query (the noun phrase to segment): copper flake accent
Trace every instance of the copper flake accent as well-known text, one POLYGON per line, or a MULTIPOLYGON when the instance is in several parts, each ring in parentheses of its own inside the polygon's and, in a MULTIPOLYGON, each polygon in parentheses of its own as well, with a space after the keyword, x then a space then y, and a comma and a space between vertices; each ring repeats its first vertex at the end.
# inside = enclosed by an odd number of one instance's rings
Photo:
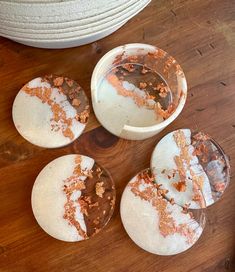
POLYGON ((193 191, 193 195, 192 200, 196 202, 200 205, 203 209, 206 205, 202 192, 202 188, 204 180, 203 176, 199 176, 195 174, 193 170, 191 169, 190 162, 192 158, 192 157, 189 151, 189 145, 187 144, 186 137, 183 131, 182 130, 178 130, 174 132, 173 136, 176 143, 180 150, 180 155, 174 157, 174 161, 175 161, 180 178, 180 181, 177 183, 173 183, 172 186, 173 186, 180 192, 185 192, 187 187, 186 182, 186 173, 187 169, 189 171, 192 178, 193 191))
POLYGON ((64 137, 69 138, 71 141, 74 140, 75 136, 72 130, 73 125, 73 121, 78 121, 83 124, 86 124, 89 116, 89 106, 85 104, 87 103, 85 95, 83 92, 80 92, 81 88, 76 82, 67 78, 52 76, 54 75, 50 75, 41 78, 41 82, 47 82, 49 87, 44 87, 46 86, 31 88, 27 83, 21 90, 32 97, 36 97, 41 100, 42 103, 46 103, 50 108, 52 112, 53 116, 50 121, 51 130, 56 132, 61 131, 64 137), (52 91, 56 89, 60 95, 65 95, 68 100, 72 106, 76 109, 77 113, 73 118, 68 117, 66 112, 61 104, 56 102, 52 95, 52 91), (84 100, 81 106, 82 102, 76 97, 80 96, 84 100), (80 112, 80 108, 84 108, 84 104, 86 105, 84 110, 80 112))
POLYGON ((51 120, 51 128, 54 132, 55 131, 61 130, 64 136, 70 138, 70 140, 74 140, 74 134, 72 131, 72 118, 68 118, 65 111, 63 109, 60 105, 51 99, 51 95, 52 91, 50 88, 42 87, 35 88, 31 88, 26 85, 22 89, 23 91, 31 96, 35 96, 39 98, 42 102, 43 103, 45 103, 49 105, 53 114, 53 118, 51 120))
MULTIPOLYGON (((173 235, 174 233, 178 233, 181 235, 186 237, 188 244, 193 244, 197 239, 195 231, 186 224, 177 224, 171 215, 171 212, 168 211, 167 208, 169 202, 165 199, 163 197, 158 191, 159 191, 155 186, 152 180, 148 180, 149 172, 145 171, 137 175, 136 179, 132 182, 130 182, 128 186, 131 188, 131 192, 136 196, 141 198, 142 200, 147 201, 155 208, 158 214, 159 218, 159 223, 158 227, 161 234, 165 237, 169 235, 173 235), (139 186, 144 184, 148 186, 141 190, 139 186), (145 176, 145 178, 142 177, 145 176)), ((175 205, 172 202, 171 205, 175 205)))
POLYGON ((75 163, 76 165, 73 172, 73 175, 68 178, 64 181, 64 185, 63 190, 65 192, 67 201, 66 202, 64 206, 65 210, 64 215, 64 219, 68 220, 70 224, 74 226, 77 230, 79 235, 84 239, 87 239, 88 237, 86 233, 81 227, 80 223, 76 220, 76 206, 77 208, 76 202, 79 203, 81 213, 87 215, 87 202, 81 199, 78 199, 75 201, 71 199, 72 194, 77 191, 81 191, 81 190, 85 189, 85 185, 84 181, 80 179, 81 167, 81 161, 82 159, 80 155, 77 155, 75 159, 75 163))
POLYGON ((101 182, 97 182, 96 185, 96 194, 100 197, 102 198, 105 191, 105 187, 104 189, 103 184, 105 183, 101 182))

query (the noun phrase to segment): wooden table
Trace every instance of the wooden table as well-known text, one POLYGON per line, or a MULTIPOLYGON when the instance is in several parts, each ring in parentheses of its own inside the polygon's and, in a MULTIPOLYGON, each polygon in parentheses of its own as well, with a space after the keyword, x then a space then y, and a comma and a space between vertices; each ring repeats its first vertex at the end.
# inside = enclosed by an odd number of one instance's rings
POLYGON ((68 271, 121 272, 156 271, 185 272, 234 271, 235 209, 235 178, 233 170, 229 187, 221 200, 207 210, 207 224, 200 240, 188 251, 176 256, 163 257, 150 254, 137 247, 130 239, 124 230, 120 220, 119 207, 122 192, 127 182, 139 171, 149 166, 150 155, 157 142, 167 133, 178 128, 189 128, 202 130, 213 136, 230 156, 232 171, 235 166, 235 45, 234 29, 235 7, 233 0, 195 1, 174 0, 174 1, 154 0, 147 8, 114 34, 102 40, 86 46, 62 50, 46 50, 27 47, 0 37, 0 80, 1 84, 0 99, 0 225, 0 272, 29 271, 68 271), (11 116, 11 109, 14 98, 21 86, 32 78, 49 73, 65 75, 77 80, 84 88, 90 98, 90 80, 93 69, 101 56, 114 47, 130 42, 141 42, 156 45, 168 52, 177 59, 184 69, 188 84, 188 98, 185 108, 177 120, 160 134, 145 141, 130 141, 119 139, 102 128, 93 114, 85 132, 79 139, 67 147, 53 150, 38 148, 25 141, 15 130, 11 116), (117 201, 114 216, 102 232, 90 240, 77 243, 67 243, 51 238, 37 224, 33 216, 30 203, 31 190, 35 179, 40 170, 49 162, 59 156, 72 153, 80 153, 93 157, 110 171, 115 181, 117 190, 117 201))

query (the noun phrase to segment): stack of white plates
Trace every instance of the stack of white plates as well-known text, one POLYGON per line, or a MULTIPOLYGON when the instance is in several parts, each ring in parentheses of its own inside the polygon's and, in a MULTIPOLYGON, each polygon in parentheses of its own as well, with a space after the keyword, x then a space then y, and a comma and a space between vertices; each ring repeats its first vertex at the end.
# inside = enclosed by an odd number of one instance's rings
POLYGON ((44 48, 64 48, 82 45, 93 42, 106 36, 114 32, 143 9, 152 0, 7 0, 0 0, 0 35, 13 40, 27 45, 44 48))

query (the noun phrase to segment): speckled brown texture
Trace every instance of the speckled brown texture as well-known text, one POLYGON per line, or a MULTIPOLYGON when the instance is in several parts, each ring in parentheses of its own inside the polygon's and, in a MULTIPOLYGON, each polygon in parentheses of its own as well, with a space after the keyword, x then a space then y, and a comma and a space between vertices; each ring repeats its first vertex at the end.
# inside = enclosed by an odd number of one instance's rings
POLYGON ((95 162, 92 169, 82 169, 81 165, 82 161, 82 155, 75 155, 75 166, 73 172, 73 174, 64 181, 63 190, 66 195, 66 202, 64 206, 64 219, 66 219, 70 225, 73 225, 77 229, 78 233, 83 239, 87 239, 100 231, 109 221, 113 213, 115 202, 116 194, 114 182, 108 172, 95 162), (86 227, 86 232, 82 229, 79 221, 76 215, 76 209, 77 203, 79 204, 81 213, 83 214, 86 227), (72 194, 80 191, 80 196, 76 199, 72 199, 72 194), (81 179, 85 176, 85 180, 81 179))
POLYGON ((128 69, 125 65, 125 64, 117 68, 116 69, 116 73, 115 73, 118 78, 129 82, 137 86, 141 89, 147 94, 151 96, 155 101, 160 103, 162 106, 165 111, 171 102, 171 99, 170 90, 165 97, 161 97, 160 92, 160 85, 161 83, 164 87, 168 87, 165 81, 160 77, 158 73, 151 69, 142 65, 138 65, 134 63, 130 64, 132 69, 128 69))
POLYGON ((87 235, 88 237, 92 236, 101 230, 107 223, 111 217, 113 213, 115 202, 115 198, 116 198, 114 182, 106 170, 105 170, 96 163, 95 163, 93 167, 93 174, 92 172, 93 177, 91 178, 88 177, 85 183, 86 188, 82 192, 81 199, 85 200, 88 199, 91 201, 85 201, 89 204, 86 206, 87 214, 84 214, 84 218, 87 229, 87 235), (104 194, 98 194, 97 189, 97 183, 103 183, 102 186, 104 190, 104 194), (96 171, 100 169, 102 170, 102 172, 96 171))
POLYGON ((140 49, 136 55, 126 56, 125 53, 125 46, 123 46, 123 53, 117 56, 114 61, 113 64, 119 74, 119 79, 122 80, 127 77, 128 80, 128 74, 132 74, 137 71, 140 78, 140 73, 142 78, 141 82, 136 82, 138 86, 142 86, 146 85, 146 90, 150 96, 154 96, 154 99, 156 103, 156 111, 158 115, 162 116, 164 120, 170 117, 175 111, 179 104, 181 100, 185 95, 182 90, 178 87, 178 77, 184 78, 184 74, 180 66, 173 57, 169 55, 164 51, 158 48, 153 52, 144 52, 140 49), (155 74, 155 80, 149 80, 151 74, 155 74), (120 66, 123 68, 119 71, 118 66, 120 66), (140 68, 136 69, 137 64, 140 68))
POLYGON ((52 88, 55 87, 59 89, 64 95, 66 95, 68 100, 72 106, 76 109, 78 116, 78 120, 82 123, 87 123, 90 111, 89 108, 89 104, 88 99, 84 91, 79 84, 75 81, 66 77, 64 77, 53 75, 47 75, 43 77, 42 76, 42 80, 48 82, 51 86, 52 88))
POLYGON ((227 186, 229 182, 230 176, 230 167, 228 159, 224 152, 217 142, 208 135, 201 132, 196 132, 192 134, 192 144, 195 149, 194 153, 197 157, 200 163, 208 177, 210 182, 212 191, 212 195, 215 201, 221 196, 227 186), (225 175, 222 179, 218 177, 218 172, 208 165, 212 162, 217 161, 223 170, 221 172, 225 175))

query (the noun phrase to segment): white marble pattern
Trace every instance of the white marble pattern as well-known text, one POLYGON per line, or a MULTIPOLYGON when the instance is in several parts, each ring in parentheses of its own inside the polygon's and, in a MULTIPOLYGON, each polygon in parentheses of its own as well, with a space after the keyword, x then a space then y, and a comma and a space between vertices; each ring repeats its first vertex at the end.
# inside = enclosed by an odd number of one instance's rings
MULTIPOLYGON (((72 124, 71 129, 74 135, 74 139, 72 140, 69 138, 64 136, 61 129, 57 131, 52 129, 51 125, 57 125, 51 121, 53 114, 51 108, 48 104, 44 103, 38 98, 34 96, 31 96, 22 90, 20 90, 15 99, 12 110, 12 115, 15 126, 18 131, 25 139, 34 144, 43 147, 50 148, 61 147, 66 145, 70 143, 79 137, 83 131, 86 126, 74 119, 76 115, 76 111, 72 105, 69 102, 64 94, 58 92, 58 88, 53 88, 51 98, 52 100, 60 105, 66 113, 67 118, 73 118, 72 124)), ((36 78, 29 82, 29 87, 33 88, 38 87, 51 87, 47 82, 41 82, 41 78, 36 78)), ((62 129, 63 125, 59 120, 58 124, 62 129)))
MULTIPOLYGON (((180 150, 176 143, 174 139, 174 132, 171 132, 161 139, 155 148, 152 154, 151 161, 151 168, 153 173, 156 178, 157 183, 162 184, 162 189, 166 189, 169 191, 166 195, 168 199, 173 198, 176 203, 182 206, 186 204, 190 204, 190 208, 201 208, 198 202, 192 200, 193 196, 193 185, 190 179, 191 175, 187 170, 187 183, 185 192, 180 192, 175 189, 172 185, 173 182, 179 181, 179 176, 176 174, 175 178, 169 179, 166 174, 168 173, 171 174, 173 169, 177 169, 174 159, 175 156, 179 156, 180 150), (166 173, 162 173, 163 169, 166 169, 166 173)), ((191 133, 190 129, 182 129, 183 132, 186 138, 186 142, 189 147, 189 152, 192 159, 190 163, 190 169, 196 174, 203 176, 203 183, 202 192, 207 206, 211 205, 214 201, 212 195, 210 184, 209 180, 205 172, 199 162, 197 157, 191 153, 195 150, 191 144, 191 133)))
MULTIPOLYGON (((172 206, 169 202, 167 206, 167 211, 170 212, 176 224, 185 224, 195 231, 195 241, 193 244, 189 244, 185 236, 178 233, 170 234, 165 237, 160 233, 159 226, 159 214, 155 207, 150 202, 143 200, 132 192, 130 187, 127 185, 123 193, 121 201, 120 210, 122 222, 126 231, 132 240, 140 247, 149 252, 160 255, 172 255, 180 253, 190 248, 198 240, 202 233, 203 229, 196 220, 190 218, 189 214, 182 213, 182 208, 176 204, 172 206)), ((149 185, 138 187, 142 190, 149 185)), ((130 182, 130 183, 137 179, 134 177, 130 182)))
MULTIPOLYGON (((54 160, 44 167, 37 177, 32 190, 31 202, 34 215, 38 223, 45 232, 57 239, 70 242, 84 240, 78 233, 76 228, 69 224, 67 220, 63 218, 64 212, 64 206, 66 202, 66 195, 63 191, 64 180, 73 175, 75 164, 75 159, 77 155, 65 155, 54 160)), ((84 156, 82 156, 81 170, 89 169, 88 170, 92 169, 94 163, 94 159, 84 156)), ((80 224, 81 228, 86 232, 86 227, 83 214, 81 213, 79 204, 77 202, 76 211, 76 219, 80 224)), ((80 178, 85 180, 85 176, 80 178)))
MULTIPOLYGON (((105 127, 112 133, 116 135, 120 135, 125 125, 128 125, 136 127, 145 127, 157 124, 161 121, 156 119, 156 115, 154 111, 146 108, 137 106, 133 99, 130 97, 126 97, 119 95, 116 89, 110 84, 105 77, 100 84, 98 88, 99 88, 98 97, 98 101, 96 105, 98 109, 96 112, 97 117, 103 125, 105 127)), ((132 91, 136 93, 141 97, 143 96, 143 91, 126 81, 123 82, 123 87, 128 90, 132 91)))

